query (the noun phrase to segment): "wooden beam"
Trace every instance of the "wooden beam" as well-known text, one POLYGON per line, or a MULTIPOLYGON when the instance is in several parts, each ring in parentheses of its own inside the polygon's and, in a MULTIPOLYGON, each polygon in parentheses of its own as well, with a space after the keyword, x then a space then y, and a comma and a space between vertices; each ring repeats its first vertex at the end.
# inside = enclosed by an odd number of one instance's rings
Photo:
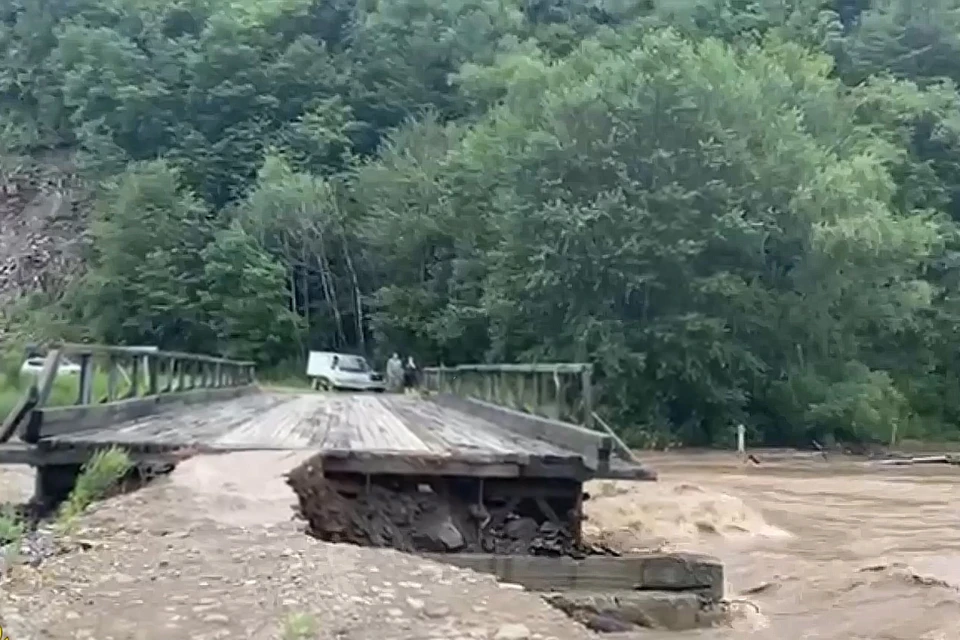
POLYGON ((585 428, 592 430, 594 427, 594 419, 595 415, 594 408, 592 373, 592 368, 584 370, 581 374, 581 386, 583 409, 583 424, 585 428))
POLYGON ((603 451, 611 448, 612 442, 609 436, 569 423, 533 415, 470 398, 461 398, 447 394, 439 394, 431 397, 432 401, 449 408, 479 417, 495 425, 528 438, 546 442, 581 455, 588 468, 597 469, 603 456, 603 451))
POLYGON ((10 412, 5 418, 0 429, 0 443, 4 443, 10 440, 22 422, 27 419, 30 413, 38 405, 38 396, 37 387, 31 384, 10 412))
POLYGON ((590 363, 543 363, 541 364, 468 364, 451 367, 425 367, 423 371, 428 373, 475 372, 500 373, 547 373, 570 374, 580 374, 584 371, 593 369, 590 363))
MULTIPOLYGON (((36 467, 68 465, 81 465, 88 461, 97 451, 109 448, 112 445, 81 446, 66 448, 48 449, 32 445, 7 443, 0 446, 0 464, 15 464, 28 465, 36 467)), ((143 451, 122 447, 135 463, 174 463, 183 459, 184 455, 177 449, 157 452, 143 451)))
POLYGON ((42 406, 46 404, 56 380, 62 355, 59 350, 54 350, 49 352, 45 359, 44 365, 35 383, 38 391, 38 406, 42 406))
POLYGON ((201 354, 166 351, 150 351, 139 347, 119 346, 113 346, 94 344, 62 343, 53 346, 53 350, 59 350, 68 355, 80 355, 84 354, 95 355, 109 355, 167 357, 173 357, 179 359, 214 364, 218 363, 239 366, 253 366, 254 362, 234 360, 201 354))
POLYGON ((596 472, 593 477, 597 479, 623 480, 638 481, 658 481, 658 474, 653 470, 642 464, 630 463, 617 460, 612 463, 608 469, 596 472))
POLYGON ((724 592, 724 571, 721 561, 711 556, 695 554, 669 553, 633 554, 618 557, 606 556, 593 556, 580 559, 522 555, 458 554, 429 553, 420 555, 435 561, 496 576, 498 580, 521 585, 533 591, 555 591, 578 590, 590 591, 635 590, 697 591, 715 601, 722 600, 724 592))
POLYGON ((93 382, 95 374, 95 365, 92 357, 88 354, 81 354, 79 364, 80 368, 77 400, 76 405, 88 405, 93 403, 92 390, 93 392, 93 382))
POLYGON ((332 451, 324 451, 320 453, 324 472, 343 473, 353 473, 365 475, 452 476, 511 478, 521 477, 521 463, 507 460, 499 461, 492 457, 479 457, 469 455, 436 457, 414 454, 332 451))
POLYGON ((185 405, 231 399, 259 390, 256 386, 251 386, 217 389, 199 389, 180 393, 166 394, 137 398, 131 398, 106 404, 95 405, 39 408, 33 411, 34 417, 21 437, 24 441, 32 444, 46 438, 72 434, 89 430, 100 429, 150 415, 172 405, 181 404, 185 405))
POLYGON ((637 464, 641 464, 639 460, 609 425, 609 424, 594 412, 592 414, 594 419, 609 435, 617 446, 617 455, 623 460, 637 464))

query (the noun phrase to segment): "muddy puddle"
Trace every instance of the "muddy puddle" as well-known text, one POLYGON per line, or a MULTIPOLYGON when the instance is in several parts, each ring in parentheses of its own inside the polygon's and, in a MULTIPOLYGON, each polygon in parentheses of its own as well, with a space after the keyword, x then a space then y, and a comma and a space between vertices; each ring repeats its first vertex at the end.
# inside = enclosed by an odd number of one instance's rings
POLYGON ((718 555, 727 565, 728 598, 743 601, 735 628, 678 634, 645 633, 643 637, 658 640, 677 637, 717 640, 956 640, 960 623, 960 471, 955 467, 878 468, 855 460, 790 459, 768 460, 759 467, 745 467, 730 453, 647 455, 644 460, 660 472, 660 483, 591 483, 586 534, 593 539, 622 549, 660 547, 667 549, 703 551, 718 555))

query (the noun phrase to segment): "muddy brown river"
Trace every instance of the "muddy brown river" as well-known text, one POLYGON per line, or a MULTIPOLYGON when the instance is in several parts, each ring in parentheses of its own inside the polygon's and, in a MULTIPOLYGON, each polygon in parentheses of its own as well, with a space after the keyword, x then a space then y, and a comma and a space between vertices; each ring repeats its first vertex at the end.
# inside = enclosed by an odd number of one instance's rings
POLYGON ((587 535, 627 548, 648 548, 659 543, 670 549, 702 551, 719 556, 726 563, 728 597, 740 601, 735 627, 684 634, 643 635, 657 640, 682 637, 715 640, 957 640, 960 631, 960 468, 944 466, 884 467, 855 459, 830 461, 765 452, 760 467, 744 465, 731 453, 644 455, 644 459, 661 473, 658 484, 593 483, 587 535))

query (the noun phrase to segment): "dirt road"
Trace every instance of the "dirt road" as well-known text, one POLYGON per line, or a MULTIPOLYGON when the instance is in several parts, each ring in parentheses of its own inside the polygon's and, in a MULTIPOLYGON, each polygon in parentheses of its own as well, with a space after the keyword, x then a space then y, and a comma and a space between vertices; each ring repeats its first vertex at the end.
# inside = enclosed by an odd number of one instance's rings
POLYGON ((211 640, 229 637, 252 638, 372 640, 477 639, 521 640, 526 638, 576 640, 590 634, 532 594, 497 585, 493 579, 394 552, 320 543, 304 535, 299 524, 291 522, 293 495, 280 476, 300 461, 290 454, 262 452, 195 458, 182 464, 171 477, 134 493, 101 503, 82 519, 82 527, 69 537, 73 550, 46 560, 39 568, 19 567, 0 588, 0 619, 11 640, 55 639, 148 640, 172 637, 211 640))

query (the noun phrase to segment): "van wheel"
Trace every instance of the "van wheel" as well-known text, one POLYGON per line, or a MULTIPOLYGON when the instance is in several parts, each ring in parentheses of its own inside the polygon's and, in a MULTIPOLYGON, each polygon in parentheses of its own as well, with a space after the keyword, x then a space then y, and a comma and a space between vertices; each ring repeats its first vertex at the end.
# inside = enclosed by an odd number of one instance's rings
POLYGON ((324 377, 314 379, 314 390, 330 391, 334 388, 330 380, 324 377))

